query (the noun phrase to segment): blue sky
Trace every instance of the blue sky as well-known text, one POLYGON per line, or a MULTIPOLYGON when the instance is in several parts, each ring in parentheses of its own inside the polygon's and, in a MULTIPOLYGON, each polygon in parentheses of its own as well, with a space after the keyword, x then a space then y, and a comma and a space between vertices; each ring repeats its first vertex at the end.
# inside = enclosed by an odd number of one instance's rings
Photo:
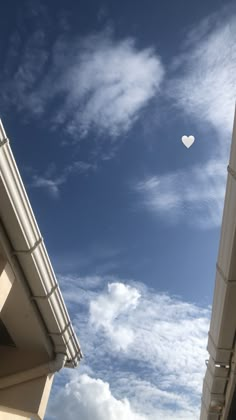
POLYGON ((226 179, 226 172, 234 115, 236 83, 236 9, 233 2, 212 0, 201 2, 177 1, 62 1, 6 2, 0 17, 1 93, 0 103, 2 120, 10 138, 14 153, 85 356, 78 371, 65 371, 56 377, 46 419, 115 420, 198 419, 202 381, 207 355, 206 346, 226 179), (196 137, 194 144, 188 149, 180 142, 183 135, 196 137))

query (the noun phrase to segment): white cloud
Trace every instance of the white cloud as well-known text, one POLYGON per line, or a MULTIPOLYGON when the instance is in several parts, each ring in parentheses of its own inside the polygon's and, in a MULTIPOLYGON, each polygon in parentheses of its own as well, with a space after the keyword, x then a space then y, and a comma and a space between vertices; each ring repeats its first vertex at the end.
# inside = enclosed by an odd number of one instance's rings
POLYGON ((29 187, 34 188, 42 188, 48 191, 51 196, 55 198, 58 198, 60 194, 60 190, 61 186, 67 182, 68 177, 74 174, 74 173, 87 175, 90 171, 94 171, 98 168, 96 164, 80 161, 76 161, 65 167, 60 176, 56 176, 54 172, 55 172, 55 167, 49 167, 44 175, 38 175, 34 174, 32 177, 32 180, 29 187))
MULTIPOLYGON (((74 285, 74 289, 79 288, 86 290, 90 289, 97 289, 99 286, 104 284, 104 278, 100 276, 96 275, 90 276, 81 277, 71 276, 59 276, 60 285, 65 288, 64 293, 73 291, 72 285, 74 285), (67 284, 69 280, 70 288, 66 289, 67 284)), ((76 294, 74 294, 74 297, 76 301, 76 294)), ((72 297, 73 299, 73 295, 72 294, 70 299, 70 302, 72 297)))
POLYGON ((70 43, 70 54, 67 53, 68 47, 67 42, 62 48, 60 44, 60 53, 56 54, 55 65, 60 72, 55 90, 55 94, 63 92, 66 98, 65 106, 59 110, 55 120, 56 125, 66 125, 68 131, 72 133, 79 133, 82 137, 86 136, 91 129, 95 129, 98 133, 115 137, 127 131, 131 126, 138 116, 140 111, 156 93, 162 80, 164 72, 163 67, 159 58, 152 49, 137 50, 133 39, 127 39, 117 42, 108 33, 88 37, 78 43, 70 43), (67 62, 66 68, 64 67, 65 57, 67 62), (63 64, 60 58, 63 52, 63 64))
MULTIPOLYGON (((167 383, 171 381, 171 386, 177 386, 201 392, 201 381, 204 368, 205 343, 208 325, 208 311, 170 297, 164 294, 153 294, 146 291, 139 292, 139 288, 132 287, 132 289, 121 294, 125 295, 124 304, 122 309, 122 298, 115 296, 108 296, 100 293, 90 304, 90 315, 94 303, 99 312, 94 311, 93 317, 97 316, 97 325, 107 326, 107 318, 109 326, 105 332, 108 336, 106 346, 110 346, 111 351, 118 351, 122 349, 125 357, 131 360, 135 360, 153 369, 158 369, 160 373, 159 383, 168 388, 167 383), (122 347, 122 336, 115 337, 113 332, 120 328, 127 329, 133 334, 128 346, 122 347), (199 366, 199 360, 202 356, 202 367, 199 366), (118 337, 121 341, 119 349, 117 342, 118 337), (128 309, 132 303, 132 311, 128 309), (102 310, 105 315, 102 317, 102 310)), ((128 286, 121 283, 115 283, 108 286, 125 290, 128 286)))
POLYGON ((108 383, 101 380, 92 378, 86 374, 80 375, 77 373, 71 381, 66 385, 65 389, 60 390, 51 406, 51 410, 53 417, 59 420, 64 420, 65 418, 69 420, 75 420, 75 418, 82 420, 122 420, 147 420, 147 418, 135 412, 127 399, 118 400, 112 394, 108 383))
MULTIPOLYGON (((84 355, 84 362, 89 368, 90 379, 96 377, 110 384, 112 395, 117 399, 121 400, 125 398, 129 401, 133 411, 148 420, 155 420, 159 418, 186 420, 199 418, 199 408, 202 383, 205 370, 205 359, 208 357, 206 347, 210 310, 152 290, 140 283, 128 282, 123 283, 119 279, 113 280, 105 290, 96 291, 93 286, 84 293, 80 291, 81 278, 77 287, 75 277, 70 285, 70 278, 64 281, 67 292, 65 298, 68 304, 73 303, 74 324, 79 335, 84 355), (128 343, 126 334, 118 334, 122 329, 128 333, 128 343)), ((72 376, 68 381, 70 390, 76 389, 77 376, 74 383, 72 376)), ((80 402, 76 402, 72 412, 80 411, 80 402)), ((70 413, 70 398, 67 394, 68 402, 64 401, 62 406, 67 406, 70 413)), ((59 413, 61 397, 57 401, 59 413)), ((99 280, 99 287, 105 283, 99 280)))
POLYGON ((221 223, 227 173, 226 166, 220 160, 210 160, 204 164, 195 166, 191 168, 158 176, 150 177, 136 184, 136 189, 142 196, 142 201, 145 207, 149 210, 164 218, 169 223, 183 222, 204 229, 218 227, 221 223))
MULTIPOLYGON (((41 31, 37 31, 24 45, 20 44, 22 51, 19 66, 9 75, 9 68, 6 69, 7 77, 12 76, 10 81, 2 86, 2 94, 7 103, 10 97, 14 105, 21 111, 26 110, 28 115, 42 116, 46 115, 48 122, 55 128, 62 128, 77 140, 86 136, 92 129, 94 135, 102 135, 112 139, 127 132, 139 116, 141 111, 155 95, 160 87, 164 73, 163 66, 160 59, 152 48, 141 49, 136 48, 134 39, 115 40, 110 31, 77 39, 61 37, 50 50, 49 46, 45 45, 45 34, 41 31)), ((14 44, 14 54, 18 53, 14 44)), ((9 51, 9 56, 13 53, 9 51)))
POLYGON ((229 152, 229 147, 232 135, 233 117, 235 109, 236 89, 236 18, 235 7, 227 6, 220 11, 206 18, 192 29, 186 36, 186 41, 184 45, 184 52, 174 59, 169 69, 169 78, 166 82, 166 94, 171 103, 189 117, 197 122, 203 132, 204 128, 208 134, 210 126, 215 132, 215 142, 209 150, 208 161, 202 164, 197 164, 192 168, 182 168, 175 172, 168 172, 162 175, 156 174, 142 180, 135 185, 135 189, 140 193, 142 204, 156 215, 164 219, 166 223, 186 223, 192 226, 205 229, 219 227, 221 223, 227 173, 226 169, 229 152))
POLYGON ((37 188, 42 188, 48 190, 49 194, 56 198, 59 196, 60 191, 60 187, 65 181, 66 180, 62 177, 61 177, 57 179, 49 179, 42 176, 40 176, 34 175, 30 187, 37 188))
MULTIPOLYGON (((136 375, 129 374, 129 378, 127 378, 127 385, 134 391, 130 393, 130 397, 134 403, 133 403, 137 412, 144 413, 148 420, 153 419, 153 420, 160 419, 184 419, 188 420, 199 419, 199 411, 197 405, 194 407, 190 397, 183 393, 173 392, 161 389, 157 386, 155 386, 149 381, 134 376, 136 375)), ((120 381, 124 387, 124 377, 120 381)), ((119 381, 116 386, 119 387, 119 381)))
POLYGON ((97 328, 102 328, 118 349, 126 350, 129 345, 131 344, 134 339, 133 331, 122 323, 119 323, 118 319, 121 315, 129 313, 137 306, 140 295, 137 289, 133 288, 128 285, 125 285, 121 283, 108 283, 108 292, 100 295, 94 300, 90 301, 90 322, 97 328), (116 321, 114 326, 114 320, 116 321))
POLYGON ((48 413, 50 420, 55 419, 60 420, 66 418, 69 420, 75 419, 78 414, 80 420, 121 420, 154 420, 158 419, 175 420, 195 420, 199 419, 198 410, 187 406, 177 411, 169 408, 160 408, 165 404, 174 405, 179 403, 183 405, 187 403, 187 399, 183 396, 173 393, 169 393, 150 386, 150 384, 144 381, 136 381, 130 380, 129 386, 135 389, 142 398, 146 399, 146 408, 145 413, 140 412, 132 404, 128 398, 116 398, 111 391, 109 383, 98 378, 94 378, 90 375, 74 371, 70 376, 70 378, 65 386, 58 389, 54 399, 50 400, 48 413), (156 399, 157 405, 154 411, 148 412, 147 408, 150 404, 150 397, 156 399))
POLYGON ((221 10, 221 12, 204 19, 204 21, 194 27, 187 38, 186 48, 185 52, 174 60, 174 71, 178 71, 179 75, 170 81, 168 88, 168 94, 177 106, 181 107, 184 113, 193 117, 197 120, 199 124, 206 123, 211 124, 218 134, 218 140, 220 147, 220 153, 227 156, 228 151, 228 147, 231 137, 236 94, 236 17, 235 8, 229 7, 221 10))
MULTIPOLYGON (((90 272, 93 266, 94 275, 102 275, 102 279, 106 279, 106 284, 109 281, 112 281, 110 276, 107 280, 106 278, 106 274, 116 271, 117 267, 120 266, 120 260, 125 261, 124 250, 120 248, 111 247, 99 238, 99 240, 94 240, 90 243, 88 248, 83 248, 78 251, 76 248, 74 251, 69 250, 65 250, 61 255, 56 258, 56 264, 58 271, 73 273, 79 272, 90 272)), ((91 282, 87 277, 86 281, 91 282)), ((76 282, 78 279, 76 276, 76 282)))

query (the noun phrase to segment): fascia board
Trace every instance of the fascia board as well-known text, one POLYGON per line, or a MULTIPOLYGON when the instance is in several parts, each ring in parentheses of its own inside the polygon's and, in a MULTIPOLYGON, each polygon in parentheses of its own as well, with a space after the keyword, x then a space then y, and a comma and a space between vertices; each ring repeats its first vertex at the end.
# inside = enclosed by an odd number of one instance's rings
POLYGON ((213 302, 210 329, 210 335, 213 340, 215 347, 228 350, 232 348, 234 339, 236 324, 236 269, 235 259, 236 231, 236 177, 234 178, 233 173, 236 169, 236 116, 235 116, 229 164, 231 172, 228 173, 224 207, 218 256, 216 278, 213 302))
POLYGON ((1 121, 0 122, 0 190, 1 194, 0 207, 0 214, 6 231, 14 252, 26 277, 29 287, 32 292, 32 298, 36 300, 40 312, 55 345, 55 349, 59 351, 66 351, 68 358, 66 365, 76 366, 82 355, 79 343, 74 331, 54 272, 45 246, 25 189, 13 155, 11 148, 1 121))
MULTIPOLYGON (((228 365, 231 364, 231 358, 234 351, 235 343, 236 319, 236 253, 235 255, 236 247, 236 111, 235 114, 231 147, 225 197, 221 231, 217 264, 216 278, 208 342, 208 351, 216 364, 228 365)), ((230 393, 230 383, 228 383, 226 390, 226 394, 224 410, 230 405, 231 401, 228 396, 230 393)), ((204 414, 204 408, 202 405, 202 419, 208 419, 209 413, 210 399, 206 405, 208 411, 204 414)), ((203 402, 206 398, 206 390, 203 386, 203 402)), ((213 388, 213 384, 209 390, 211 396, 213 388)), ((227 369, 228 375, 228 381, 230 369, 227 369)), ((214 384, 214 376, 211 383, 214 384)), ((205 380, 208 374, 207 370, 205 380)))

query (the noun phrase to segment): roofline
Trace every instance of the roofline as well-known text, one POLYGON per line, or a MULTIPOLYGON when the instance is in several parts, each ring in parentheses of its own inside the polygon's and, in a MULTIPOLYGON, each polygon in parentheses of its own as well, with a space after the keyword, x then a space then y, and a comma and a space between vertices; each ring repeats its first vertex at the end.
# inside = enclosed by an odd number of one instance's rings
POLYGON ((235 352, 236 344, 235 340, 236 318, 236 308, 235 304, 236 298, 236 108, 235 113, 229 164, 227 168, 228 172, 224 205, 220 240, 218 256, 216 267, 216 277, 211 319, 210 326, 207 349, 210 355, 203 384, 201 416, 200 420, 215 419, 227 419, 229 412, 236 380, 233 366, 235 363, 235 352))
MULTIPOLYGON (((82 354, 79 343, 73 328, 53 269, 30 203, 13 155, 12 151, 1 120, 0 121, 0 186, 2 186, 6 195, 1 199, 0 206, 0 214, 6 235, 12 249, 10 257, 14 257, 17 261, 24 274, 26 281, 31 292, 31 298, 35 303, 43 322, 47 328, 47 333, 50 337, 53 343, 55 352, 65 352, 67 356, 66 366, 71 367, 75 367, 81 358, 82 354), (1 211, 5 203, 9 211, 1 211), (14 215, 14 230, 12 227, 12 212, 14 215)), ((11 261, 12 267, 14 271, 14 261, 11 261)))

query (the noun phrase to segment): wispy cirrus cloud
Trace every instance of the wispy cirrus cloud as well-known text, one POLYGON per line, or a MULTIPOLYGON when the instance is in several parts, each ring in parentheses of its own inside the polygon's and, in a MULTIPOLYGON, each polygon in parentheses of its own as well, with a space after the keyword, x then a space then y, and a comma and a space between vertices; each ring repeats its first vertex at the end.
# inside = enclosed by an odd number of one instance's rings
POLYGON ((186 223, 192 226, 205 229, 217 227, 221 224, 222 213, 224 200, 226 179, 227 172, 226 167, 220 160, 210 160, 206 163, 201 165, 200 164, 186 170, 180 170, 176 172, 153 176, 139 182, 135 187, 137 191, 142 197, 142 205, 153 213, 161 217, 169 223, 186 223))
POLYGON ((52 197, 57 198, 59 197, 60 193, 60 188, 65 182, 67 180, 63 177, 56 178, 52 179, 37 175, 33 175, 32 181, 30 185, 30 187, 34 188, 38 188, 47 190, 52 197))
POLYGON ((47 190, 52 197, 57 198, 60 196, 60 192, 61 186, 67 182, 69 176, 75 174, 82 174, 87 175, 89 172, 97 170, 97 165, 93 163, 86 162, 80 161, 76 161, 67 166, 66 166, 60 175, 56 175, 56 169, 54 165, 51 165, 43 175, 33 174, 31 182, 29 185, 30 188, 38 188, 47 190))
POLYGON ((26 111, 28 116, 47 116, 48 123, 55 129, 60 128, 77 140, 85 137, 92 131, 95 136, 101 135, 113 139, 128 131, 140 115, 142 110, 157 93, 164 76, 164 69, 160 58, 152 48, 140 49, 136 47, 134 39, 128 38, 116 40, 110 30, 95 34, 77 38, 73 36, 63 35, 52 45, 47 45, 46 34, 41 30, 37 30, 32 36, 30 40, 23 42, 19 34, 9 51, 8 57, 14 56, 14 66, 9 64, 12 60, 6 60, 5 72, 7 83, 3 77, 1 85, 3 102, 14 104, 19 111, 26 111), (17 56, 17 49, 22 52, 17 56))
MULTIPOLYGON (((117 282, 108 285, 108 292, 104 291, 90 301, 89 312, 89 322, 104 331, 108 335, 105 345, 111 351, 122 352, 123 357, 154 369, 159 365, 160 383, 167 384, 173 374, 177 385, 188 390, 196 389, 199 393, 201 389, 201 368, 199 371, 199 362, 194 359, 197 354, 203 356, 205 352, 204 348, 207 331, 209 310, 187 303, 164 294, 153 293, 142 285, 135 284, 131 285, 117 282), (130 339, 128 345, 122 347, 122 335, 114 335, 112 331, 119 331, 119 327, 130 331, 130 339), (93 309, 100 306, 100 316, 95 317, 93 309), (116 346, 118 336, 120 340, 120 346, 116 346), (109 289, 115 289, 112 297, 109 289), (120 304, 124 298, 124 308, 120 304), (196 352, 191 352, 196 344, 196 352), (109 328, 105 322, 109 319, 109 328), (189 364, 189 370, 183 367, 189 364), (110 336, 108 330, 112 326, 110 336), (175 342, 175 350, 171 344, 175 342), (189 382, 191 374, 194 378, 189 382), (183 348, 182 342, 186 343, 183 348)), ((170 385, 175 388, 173 381, 170 385)), ((204 363, 202 363, 202 370, 204 370, 204 363)))
POLYGON ((182 53, 175 57, 169 68, 169 76, 166 80, 166 97, 171 101, 171 105, 187 116, 201 124, 201 128, 205 127, 206 133, 213 128, 215 132, 215 142, 202 164, 196 164, 191 168, 182 168, 175 172, 168 172, 162 175, 154 174, 137 182, 134 188, 141 198, 141 203, 148 210, 164 219, 168 223, 186 223, 196 227, 206 229, 219 227, 221 223, 227 173, 226 169, 233 124, 233 117, 235 109, 236 87, 236 8, 231 4, 220 11, 206 18, 192 29, 186 36, 187 40, 182 47, 182 53))
POLYGON ((27 112, 27 116, 40 114, 41 110, 40 97, 36 95, 38 81, 40 80, 47 64, 49 56, 49 52, 47 49, 46 35, 43 29, 37 28, 27 40, 23 41, 19 32, 13 33, 9 41, 9 47, 7 56, 3 65, 3 69, 0 80, 2 93, 1 98, 1 105, 3 109, 12 106, 20 113, 27 112))
MULTIPOLYGON (((55 263, 59 272, 64 273, 75 273, 79 271, 81 273, 86 273, 91 272, 91 267, 93 267, 94 278, 106 280, 106 274, 112 272, 116 271, 118 266, 121 267, 121 259, 124 264, 125 262, 125 254, 123 249, 115 247, 115 246, 111 248, 110 244, 108 244, 99 239, 99 241, 93 241, 90 243, 88 248, 81 249, 80 251, 74 249, 74 252, 70 251, 64 253, 57 258, 56 257, 55 263)), ((76 275, 76 284, 78 284, 78 278, 76 275)), ((80 281, 83 282, 85 277, 83 276, 80 281)), ((73 275, 70 279, 70 281, 73 281, 73 275)), ((60 276, 62 282, 64 277, 60 276)), ((88 277, 86 277, 86 281, 88 281, 88 277)))
POLYGON ((83 420, 87 420, 92 412, 94 420, 106 420, 108 408, 111 417, 118 420, 120 416, 134 419, 151 420, 159 418, 186 420, 199 418, 199 403, 207 353, 205 349, 209 322, 210 310, 181 300, 164 293, 154 292, 143 284, 111 278, 108 284, 104 284, 104 279, 96 277, 82 281, 80 277, 77 288, 75 277, 70 286, 70 278, 62 280, 65 287, 65 298, 74 319, 74 324, 79 333, 81 343, 85 357, 82 377, 77 373, 71 373, 66 379, 67 385, 59 391, 60 397, 54 399, 49 414, 59 416, 66 411, 68 416, 72 416, 76 411, 80 412, 83 420), (105 398, 89 399, 93 390, 105 398), (85 383, 89 392, 85 395, 85 383), (94 289, 94 284, 99 285, 99 289, 94 289), (118 334, 122 329, 126 334, 118 334), (83 282, 83 290, 80 289, 83 282), (121 411, 117 411, 118 405, 121 411), (83 377, 84 372, 87 376, 83 377))
POLYGON ((193 28, 187 35, 187 40, 183 47, 183 52, 173 60, 172 65, 173 76, 167 82, 167 95, 174 103, 178 107, 186 114, 195 118, 198 123, 210 124, 216 131, 218 138, 219 153, 224 156, 228 153, 228 148, 231 136, 236 96, 236 7, 232 4, 223 8, 216 13, 207 17, 193 28))
POLYGON ((67 67, 64 69, 64 58, 67 54, 67 42, 62 43, 55 47, 55 66, 59 71, 59 82, 55 88, 55 94, 63 92, 66 98, 66 107, 58 110, 54 120, 55 125, 64 126, 72 133, 79 133, 81 137, 85 137, 89 131, 95 129, 98 133, 107 135, 113 138, 128 131, 139 115, 142 109, 157 92, 164 75, 164 70, 160 59, 152 48, 137 50, 134 39, 115 40, 109 32, 101 34, 90 36, 82 40, 72 43, 69 56, 67 58, 67 67))

